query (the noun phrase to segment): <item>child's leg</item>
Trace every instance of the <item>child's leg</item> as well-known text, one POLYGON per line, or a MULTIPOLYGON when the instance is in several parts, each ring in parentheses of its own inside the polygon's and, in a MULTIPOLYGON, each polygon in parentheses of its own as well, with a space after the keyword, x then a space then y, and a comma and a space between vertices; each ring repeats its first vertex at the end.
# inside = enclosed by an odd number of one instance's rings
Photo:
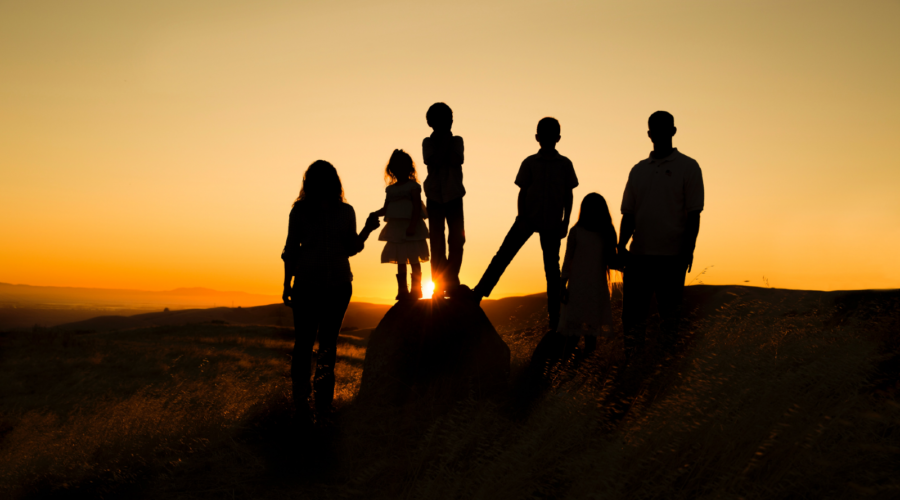
POLYGON ((418 259, 414 258, 410 260, 411 277, 410 288, 410 296, 415 299, 422 298, 421 283, 421 265, 418 259))
POLYGON ((406 261, 398 261, 398 271, 396 276, 398 285, 398 293, 395 299, 400 300, 408 296, 409 292, 407 285, 406 261))
POLYGON ((463 212, 463 197, 447 203, 446 219, 448 232, 447 240, 448 254, 446 268, 444 275, 444 279, 448 287, 457 287, 460 283, 459 278, 459 274, 463 257, 463 248, 465 241, 464 221, 463 212))
POLYGON ((554 331, 558 326, 560 310, 560 303, 561 289, 559 284, 560 280, 559 252, 560 246, 560 239, 558 233, 551 230, 544 230, 539 233, 543 256, 544 267, 547 284, 548 309, 549 319, 549 328, 554 331))
POLYGON ((533 228, 528 227, 517 219, 513 225, 481 279, 473 290, 478 298, 489 296, 494 287, 516 254, 527 241, 534 232, 533 228))
POLYGON ((446 263, 445 224, 445 219, 446 215, 445 211, 444 204, 429 199, 427 202, 427 207, 429 218, 429 233, 431 257, 431 262, 432 280, 437 285, 441 280, 441 276, 446 263))

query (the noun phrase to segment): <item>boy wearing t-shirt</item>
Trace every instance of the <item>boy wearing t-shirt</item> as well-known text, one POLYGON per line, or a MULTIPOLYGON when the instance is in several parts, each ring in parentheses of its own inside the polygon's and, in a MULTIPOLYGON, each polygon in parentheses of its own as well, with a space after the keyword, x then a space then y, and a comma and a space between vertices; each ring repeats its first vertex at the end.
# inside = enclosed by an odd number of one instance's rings
POLYGON ((549 325, 551 330, 557 330, 560 306, 560 273, 559 260, 560 240, 567 235, 573 199, 572 191, 579 184, 571 161, 557 152, 556 145, 560 139, 560 124, 556 119, 548 117, 540 120, 537 127, 536 139, 541 147, 538 153, 525 159, 521 165, 514 184, 520 187, 518 198, 518 215, 513 225, 480 281, 473 291, 478 299, 489 296, 510 262, 532 234, 538 233, 543 253, 544 268, 547 284, 549 325))

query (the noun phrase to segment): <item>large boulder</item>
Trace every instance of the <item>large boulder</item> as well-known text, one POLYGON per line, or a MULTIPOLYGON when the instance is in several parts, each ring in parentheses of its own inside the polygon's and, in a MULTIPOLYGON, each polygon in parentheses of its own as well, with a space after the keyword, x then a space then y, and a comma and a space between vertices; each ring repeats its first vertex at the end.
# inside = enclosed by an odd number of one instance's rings
POLYGON ((510 366, 510 351, 478 304, 468 300, 441 299, 399 302, 388 311, 369 338, 359 396, 361 402, 399 404, 425 396, 432 401, 464 398, 470 395, 487 396, 506 387, 510 366))

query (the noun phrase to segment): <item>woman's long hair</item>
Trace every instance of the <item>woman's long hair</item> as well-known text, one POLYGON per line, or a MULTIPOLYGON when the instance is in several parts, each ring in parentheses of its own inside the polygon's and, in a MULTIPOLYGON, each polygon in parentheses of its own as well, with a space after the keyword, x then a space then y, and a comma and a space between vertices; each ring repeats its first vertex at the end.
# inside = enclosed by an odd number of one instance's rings
POLYGON ((616 246, 617 236, 612 221, 608 205, 604 197, 597 193, 590 193, 584 197, 581 206, 578 221, 575 226, 600 234, 603 250, 603 258, 607 268, 607 278, 611 277, 609 267, 613 265, 616 257, 616 246))
POLYGON ((327 203, 338 203, 345 202, 344 192, 342 186, 341 180, 334 166, 328 162, 323 160, 317 160, 309 166, 304 174, 302 186, 299 195, 293 204, 306 200, 327 203))
POLYGON ((408 169, 408 179, 417 182, 417 177, 415 165, 410 155, 401 149, 394 149, 385 170, 385 180, 388 185, 392 185, 398 182, 398 178, 397 173, 408 169))

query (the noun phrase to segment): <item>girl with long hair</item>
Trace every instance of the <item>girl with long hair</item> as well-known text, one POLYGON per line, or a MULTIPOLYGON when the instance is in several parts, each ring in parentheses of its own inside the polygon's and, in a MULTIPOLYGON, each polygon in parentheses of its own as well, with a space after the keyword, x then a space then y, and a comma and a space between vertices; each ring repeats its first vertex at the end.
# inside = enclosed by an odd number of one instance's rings
POLYGON ((586 353, 594 350, 598 336, 609 337, 615 336, 611 330, 612 320, 610 297, 610 270, 616 266, 616 234, 606 201, 600 194, 590 193, 583 199, 578 220, 569 233, 564 261, 561 272, 562 302, 558 332, 574 341, 580 336, 584 336, 586 353))
POLYGON ((341 181, 335 168, 327 161, 319 160, 309 166, 304 175, 301 190, 290 212, 287 241, 281 255, 284 263, 283 302, 294 310, 295 341, 291 370, 294 401, 300 420, 310 420, 312 416, 308 400, 314 390, 316 414, 325 419, 331 410, 334 393, 335 377, 336 345, 342 322, 352 294, 352 275, 348 258, 361 251, 369 234, 379 226, 378 219, 370 215, 361 233, 356 232, 356 216, 353 208, 345 202, 341 181), (311 369, 314 343, 318 340, 319 346, 314 373, 311 369))
POLYGON ((421 197, 422 189, 418 182, 414 163, 409 154, 402 150, 394 149, 385 170, 385 178, 388 183, 384 207, 372 215, 385 217, 386 224, 378 239, 386 242, 381 257, 381 263, 397 264, 398 301, 408 298, 417 299, 422 297, 421 282, 421 262, 429 261, 428 236, 428 229, 423 219, 424 211, 421 197), (411 280, 407 289, 407 262, 409 264, 411 280))

